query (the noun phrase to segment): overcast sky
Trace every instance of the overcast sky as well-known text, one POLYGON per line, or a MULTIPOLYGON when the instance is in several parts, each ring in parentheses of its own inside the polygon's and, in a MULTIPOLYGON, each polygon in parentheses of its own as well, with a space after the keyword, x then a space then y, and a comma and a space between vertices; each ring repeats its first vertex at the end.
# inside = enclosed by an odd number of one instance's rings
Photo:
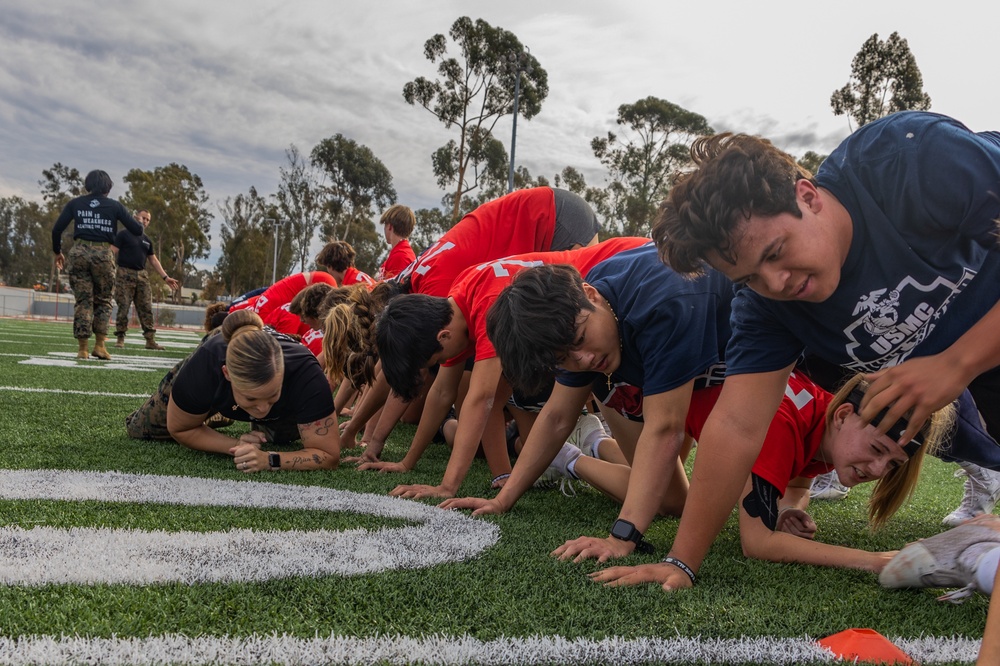
MULTIPOLYGON (((435 67, 423 57, 423 43, 435 33, 446 33, 457 16, 479 18, 515 33, 548 72, 550 92, 538 117, 517 123, 517 163, 550 179, 569 164, 583 171, 590 185, 602 185, 604 174, 589 148, 590 139, 613 129, 617 107, 653 94, 704 116, 716 131, 733 130, 764 135, 798 157, 808 149, 827 154, 850 131, 846 117, 833 117, 828 98, 849 80, 851 60, 871 33, 886 39, 894 30, 909 41, 936 111, 954 116, 975 130, 1000 129, 999 48, 1000 2, 842 1, 838 3, 644 0, 612 1, 577 0, 496 2, 413 0, 105 0, 101 3, 55 0, 5 0, 0 18, 0 195, 39 199, 40 172, 57 161, 82 171, 105 168, 117 184, 111 196, 124 195, 123 175, 131 168, 151 169, 177 161, 202 177, 215 216, 222 201, 255 186, 261 194, 273 192, 290 143, 306 154, 322 139, 341 133, 372 149, 391 171, 400 202, 416 208, 436 206, 442 195, 431 172, 430 153, 454 136, 427 111, 404 103, 402 86, 417 76, 435 77, 435 67)), ((499 124, 495 133, 510 147, 510 121, 499 124)))

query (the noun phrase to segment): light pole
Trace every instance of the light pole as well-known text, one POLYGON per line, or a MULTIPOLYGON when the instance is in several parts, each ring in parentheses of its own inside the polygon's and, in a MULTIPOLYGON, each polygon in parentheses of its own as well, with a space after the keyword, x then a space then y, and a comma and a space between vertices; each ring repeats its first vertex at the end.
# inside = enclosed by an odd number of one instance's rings
POLYGON ((529 54, 526 50, 519 53, 512 52, 508 54, 508 61, 510 66, 515 72, 515 85, 513 111, 512 136, 511 144, 510 161, 508 176, 508 193, 513 192, 513 186, 515 162, 516 128, 518 113, 521 72, 530 74, 532 70, 529 60, 529 54))
POLYGON ((273 285, 276 281, 276 266, 278 250, 278 226, 284 222, 284 220, 273 218, 265 218, 265 223, 273 223, 274 227, 274 252, 273 256, 272 279, 271 284, 273 285))

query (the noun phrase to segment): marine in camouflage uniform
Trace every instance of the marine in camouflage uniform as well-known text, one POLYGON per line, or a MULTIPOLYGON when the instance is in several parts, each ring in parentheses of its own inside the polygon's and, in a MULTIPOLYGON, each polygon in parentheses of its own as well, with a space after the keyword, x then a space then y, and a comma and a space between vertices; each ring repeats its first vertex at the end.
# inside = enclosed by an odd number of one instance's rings
POLYGON ((111 298, 115 279, 115 264, 112 252, 107 244, 78 239, 68 253, 68 276, 75 298, 73 336, 78 339, 88 339, 92 333, 96 336, 106 337, 112 308, 111 298))
POLYGON ((111 358, 105 346, 106 335, 111 312, 111 300, 114 284, 115 262, 109 245, 115 238, 119 221, 134 237, 142 234, 143 226, 132 217, 120 202, 107 197, 113 184, 107 172, 95 170, 87 174, 84 184, 88 194, 71 200, 62 210, 52 231, 52 244, 56 269, 62 270, 67 261, 61 250, 63 233, 70 223, 74 224, 74 245, 69 253, 68 272, 75 298, 74 321, 74 336, 78 341, 78 358, 85 359, 91 355, 106 360, 111 358), (92 332, 96 338, 93 352, 88 352, 88 341, 92 332))
POLYGON ((121 340, 126 335, 129 324, 129 314, 130 308, 134 303, 137 317, 143 330, 143 334, 147 341, 154 341, 155 331, 154 327, 151 290, 147 271, 118 266, 115 280, 114 297, 118 307, 115 332, 116 336, 121 340))
MULTIPOLYGON (((124 339, 128 329, 130 307, 134 301, 136 311, 146 342, 146 349, 163 350, 156 342, 152 306, 152 295, 146 268, 147 260, 162 277, 171 289, 178 289, 179 283, 168 276, 154 253, 151 240, 144 234, 138 237, 121 230, 115 238, 113 245, 117 252, 117 276, 114 289, 118 310, 115 333, 117 338, 116 347, 124 347, 124 339)), ((138 210, 135 217, 144 227, 148 227, 152 217, 148 210, 138 210)))

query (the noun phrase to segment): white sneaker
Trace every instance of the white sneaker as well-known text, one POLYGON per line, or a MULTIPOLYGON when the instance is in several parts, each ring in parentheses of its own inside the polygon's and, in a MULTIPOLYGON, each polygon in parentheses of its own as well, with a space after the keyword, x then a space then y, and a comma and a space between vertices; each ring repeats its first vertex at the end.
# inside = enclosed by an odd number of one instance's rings
POLYGON ((576 492, 571 482, 578 479, 568 471, 569 464, 581 456, 583 452, 568 440, 563 445, 553 461, 533 485, 536 488, 550 488, 558 485, 562 493, 567 496, 575 496, 576 492))
POLYGON ((835 470, 816 476, 813 480, 810 491, 810 498, 817 500, 829 500, 833 501, 845 498, 851 489, 840 483, 839 478, 835 470))
POLYGON ((1000 546, 1000 532, 991 527, 973 523, 962 525, 934 536, 909 544, 897 553, 883 569, 878 581, 887 588, 955 587, 962 588, 940 598, 957 603, 977 590, 976 579, 976 569, 979 562, 986 553, 1000 546))
POLYGON ((606 430, 598 417, 592 414, 582 414, 578 419, 577 424, 566 441, 580 448, 584 454, 590 457, 599 458, 598 451, 598 445, 601 440, 609 437, 606 430), (599 434, 599 437, 593 437, 595 433, 599 434), (588 440, 592 440, 589 444, 588 445, 588 440))
POLYGON ((1000 472, 993 471, 968 462, 960 462, 961 469, 956 472, 955 476, 965 476, 964 495, 959 507, 943 519, 943 524, 954 527, 978 515, 985 513, 991 513, 1000 499, 1000 472))

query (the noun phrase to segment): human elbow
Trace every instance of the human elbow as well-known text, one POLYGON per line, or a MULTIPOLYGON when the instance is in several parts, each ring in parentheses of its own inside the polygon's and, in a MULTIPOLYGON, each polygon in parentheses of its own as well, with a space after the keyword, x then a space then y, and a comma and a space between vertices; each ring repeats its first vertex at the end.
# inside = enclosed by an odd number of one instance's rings
POLYGON ((748 538, 745 536, 741 536, 741 549, 745 558, 770 561, 780 561, 780 558, 775 557, 764 545, 759 539, 748 538))

